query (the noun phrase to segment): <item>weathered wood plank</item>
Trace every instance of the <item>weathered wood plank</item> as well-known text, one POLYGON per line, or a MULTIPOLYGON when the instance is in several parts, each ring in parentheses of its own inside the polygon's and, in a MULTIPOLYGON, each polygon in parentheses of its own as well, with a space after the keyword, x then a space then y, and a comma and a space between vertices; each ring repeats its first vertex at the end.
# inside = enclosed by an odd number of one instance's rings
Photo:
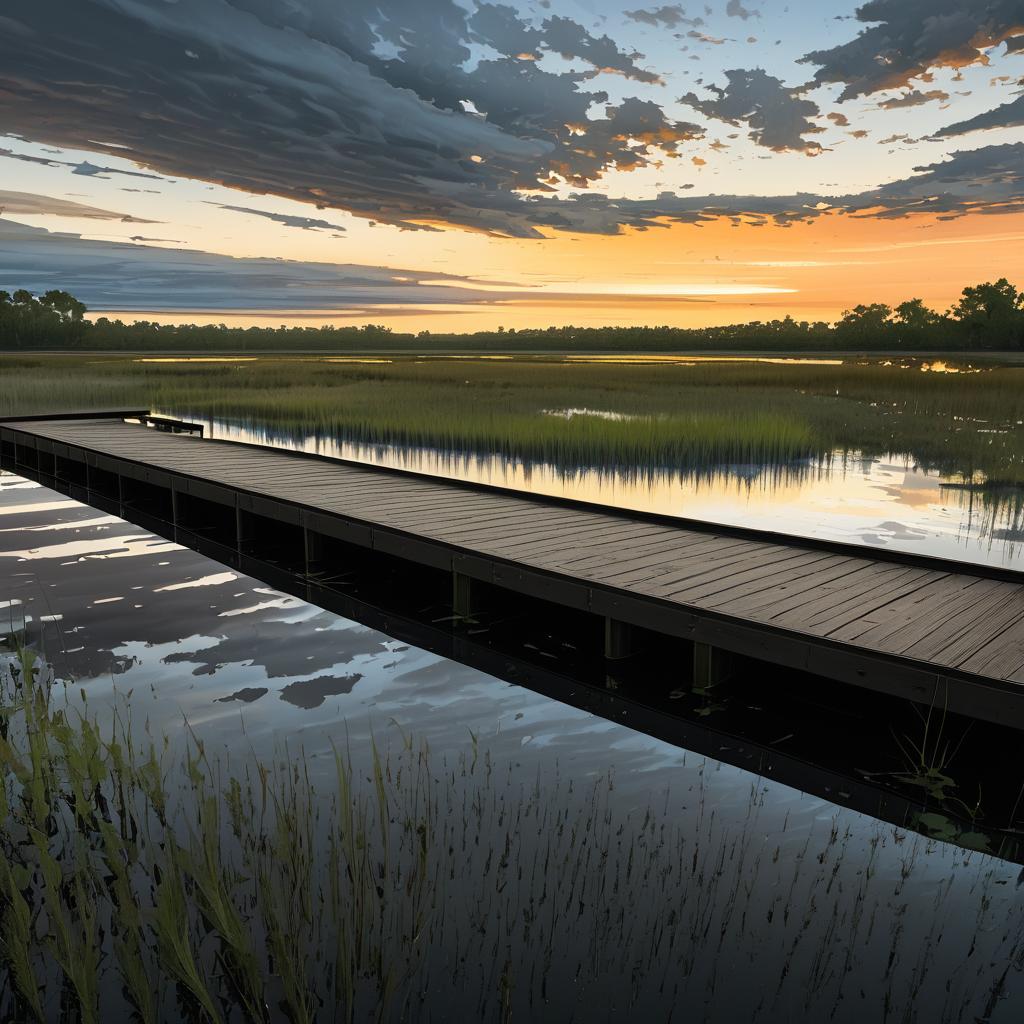
POLYGON ((661 554, 656 559, 648 556, 625 568, 619 563, 606 566, 599 565, 587 570, 577 570, 578 574, 606 585, 617 586, 628 586, 642 580, 652 579, 654 575, 679 579, 692 578, 695 574, 708 571, 722 572, 732 565, 747 559, 749 554, 742 545, 723 545, 717 548, 710 547, 698 550, 684 549, 676 553, 661 554))
POLYGON ((873 646, 898 633, 904 627, 913 623, 920 624, 923 618, 944 614, 946 608, 959 608, 965 601, 969 605, 972 595, 963 595, 966 589, 976 585, 980 582, 977 578, 947 575, 909 593, 889 602, 875 611, 862 616, 855 621, 832 631, 830 635, 837 640, 856 641, 866 646, 873 646))
POLYGON ((884 571, 890 567, 876 566, 871 570, 878 578, 876 585, 869 587, 855 597, 848 598, 840 591, 838 595, 823 594, 802 612, 803 629, 821 635, 830 636, 833 631, 876 612, 895 599, 915 592, 934 580, 944 578, 945 574, 908 568, 903 572, 893 574, 884 571))
POLYGON ((1024 618, 1024 592, 1010 584, 996 582, 982 599, 973 601, 960 611, 951 610, 943 616, 934 629, 902 652, 908 656, 947 665, 957 665, 1003 632, 1014 622, 1024 618))

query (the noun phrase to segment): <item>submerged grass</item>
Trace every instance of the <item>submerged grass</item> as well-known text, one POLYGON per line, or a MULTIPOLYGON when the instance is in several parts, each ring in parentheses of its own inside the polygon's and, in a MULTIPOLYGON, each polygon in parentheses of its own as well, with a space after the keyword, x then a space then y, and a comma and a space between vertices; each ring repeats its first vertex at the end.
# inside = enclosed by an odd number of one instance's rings
POLYGON ((879 825, 862 837, 834 818, 769 843, 759 816, 766 790, 753 781, 748 803, 722 816, 706 762, 687 774, 688 828, 680 826, 667 792, 623 809, 613 776, 521 779, 513 766, 499 767, 477 741, 451 762, 403 736, 397 751, 371 744, 362 761, 337 748, 315 785, 305 753, 284 749, 272 761, 210 758, 201 739, 187 729, 178 745, 119 714, 100 718, 26 649, 4 662, 0 695, 0 1016, 20 1020, 254 1021, 565 1020, 579 1016, 672 1019, 673 1007, 698 1002, 718 1019, 883 1019, 954 1021, 973 1018, 1024 969, 1024 917, 1001 873, 956 850, 940 864, 941 889, 930 912, 909 898, 938 847, 879 825), (981 908, 967 927, 953 887, 981 908), (745 962, 748 983, 737 988, 731 966, 745 962), (1013 968, 994 981, 984 964, 1013 968), (978 971, 963 968, 969 947, 978 971))
POLYGON ((146 405, 179 415, 225 419, 248 427, 335 437, 356 442, 421 446, 546 462, 565 467, 692 467, 717 463, 774 463, 843 451, 903 455, 950 474, 1016 485, 1024 482, 1024 367, 990 364, 966 374, 923 372, 921 361, 849 360, 840 365, 689 362, 683 359, 638 363, 586 363, 554 357, 523 357, 506 360, 434 359, 394 356, 390 362, 363 364, 308 357, 266 357, 243 362, 147 362, 125 357, 0 357, 0 416, 28 411, 146 405))

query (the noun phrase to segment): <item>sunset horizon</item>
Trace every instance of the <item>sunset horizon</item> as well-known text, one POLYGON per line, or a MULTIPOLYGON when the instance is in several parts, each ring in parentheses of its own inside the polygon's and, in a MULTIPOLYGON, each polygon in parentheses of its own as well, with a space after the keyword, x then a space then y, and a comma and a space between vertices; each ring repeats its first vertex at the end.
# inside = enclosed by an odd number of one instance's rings
POLYGON ((707 326, 776 318, 835 320, 855 304, 919 299, 941 313, 971 284, 1015 275, 1024 234, 1024 19, 1013 3, 934 4, 832 0, 808 10, 732 1, 698 11, 674 4, 625 11, 609 3, 560 0, 522 7, 437 0, 384 15, 358 3, 342 14, 317 1, 303 15, 257 0, 208 6, 192 0, 174 5, 93 0, 68 11, 59 29, 45 23, 41 5, 9 4, 2 21, 0 87, 9 116, 0 143, 0 255, 21 271, 0 283, 37 291, 59 284, 101 314, 259 325, 273 312, 285 323, 380 323, 398 330, 465 331, 569 325, 707 326), (150 86, 130 91, 95 54, 102 51, 137 69, 150 86), (129 284, 122 271, 128 260, 139 271, 129 284))

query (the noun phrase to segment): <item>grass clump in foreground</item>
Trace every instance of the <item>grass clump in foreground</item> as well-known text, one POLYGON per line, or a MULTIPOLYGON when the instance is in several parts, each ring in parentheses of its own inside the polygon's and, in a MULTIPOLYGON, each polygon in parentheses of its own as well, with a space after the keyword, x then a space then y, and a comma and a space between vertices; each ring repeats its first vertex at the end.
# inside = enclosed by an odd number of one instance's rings
POLYGON ((70 1012, 84 1022, 119 1019, 312 1022, 325 1005, 333 1008, 327 1019, 356 1020, 360 989, 370 988, 381 1001, 393 990, 416 950, 427 890, 423 852, 430 825, 430 807, 423 799, 423 752, 405 751, 409 768, 401 792, 385 783, 382 765, 376 806, 353 792, 348 758, 336 752, 337 797, 326 806, 318 805, 301 760, 269 767, 256 761, 235 777, 207 759, 202 742, 193 738, 180 761, 168 758, 169 742, 155 739, 138 748, 130 727, 116 714, 106 736, 94 718, 57 697, 54 680, 28 649, 5 665, 0 706, 0 846, 0 955, 7 970, 6 1010, 16 1007, 17 1019, 44 1021, 70 1012), (399 856, 374 859, 369 832, 393 827, 399 856))
POLYGON ((361 761, 337 750, 317 786, 300 751, 230 763, 212 758, 194 734, 180 745, 133 724, 122 707, 104 724, 28 650, 0 664, 0 1016, 21 1021, 274 1021, 567 1020, 579 1016, 669 1020, 676 1007, 699 1001, 710 1019, 753 1019, 764 1012, 845 1021, 916 1007, 930 1023, 977 1017, 1024 969, 1024 921, 1006 881, 1015 875, 876 823, 857 830, 818 813, 793 834, 767 831, 760 819, 766 788, 758 781, 727 815, 714 799, 714 765, 696 762, 680 800, 651 791, 648 802, 619 798, 610 774, 582 780, 549 772, 532 782, 497 766, 475 737, 453 761, 436 761, 405 737, 397 752, 382 751, 371 741, 361 761), (931 869, 941 878, 942 900, 915 898, 931 869), (753 972, 740 990, 722 963, 747 962, 753 972))

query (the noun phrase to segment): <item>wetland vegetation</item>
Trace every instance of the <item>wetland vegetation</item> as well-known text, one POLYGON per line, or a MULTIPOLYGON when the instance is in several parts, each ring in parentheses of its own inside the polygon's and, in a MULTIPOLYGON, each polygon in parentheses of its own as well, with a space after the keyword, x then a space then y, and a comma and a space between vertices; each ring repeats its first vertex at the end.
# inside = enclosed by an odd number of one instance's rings
POLYGON ((487 359, 398 356, 372 360, 282 356, 215 360, 72 355, 0 356, 0 416, 42 410, 151 407, 175 415, 222 420, 270 431, 340 438, 366 444, 406 445, 551 463, 563 467, 603 467, 632 470, 780 462, 833 456, 836 452, 897 455, 971 483, 1019 485, 1024 478, 1024 365, 979 361, 850 358, 816 361, 697 360, 684 358, 584 359, 553 357, 487 359))

